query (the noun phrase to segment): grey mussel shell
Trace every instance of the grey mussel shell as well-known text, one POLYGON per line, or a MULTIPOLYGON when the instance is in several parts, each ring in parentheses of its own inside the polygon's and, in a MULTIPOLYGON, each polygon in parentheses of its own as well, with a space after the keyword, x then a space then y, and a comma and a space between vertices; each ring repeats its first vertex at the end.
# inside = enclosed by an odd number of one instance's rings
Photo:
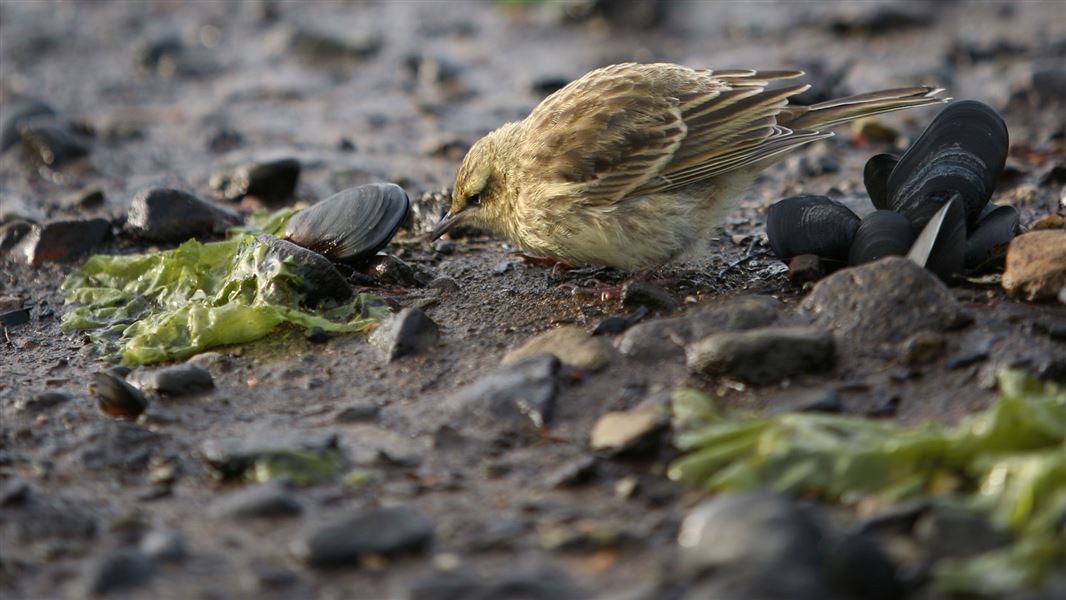
POLYGON ((886 210, 878 210, 864 217, 855 235, 849 254, 849 264, 853 266, 868 263, 887 256, 906 256, 914 241, 916 236, 909 220, 897 212, 886 210))
POLYGON ((352 294, 352 290, 343 277, 329 260, 318 254, 285 240, 280 239, 268 234, 262 234, 255 237, 256 243, 264 245, 267 249, 265 258, 269 260, 288 261, 289 267, 295 277, 292 284, 298 292, 304 296, 304 303, 309 306, 313 306, 326 299, 347 300, 352 294))
POLYGON ((410 206, 410 201, 401 187, 390 183, 377 183, 344 190, 294 214, 290 219, 283 236, 293 243, 323 255, 336 262, 354 264, 372 256, 389 242, 405 218, 410 206))
POLYGON ((966 247, 965 213, 962 199, 956 195, 940 208, 932 217, 920 233, 907 255, 909 259, 932 272, 945 281, 950 281, 955 275, 963 272, 966 247))
POLYGON ((888 179, 899 160, 896 156, 889 154, 878 154, 869 159, 864 168, 864 184, 874 206, 880 210, 890 210, 888 199, 888 179))
POLYGON ((843 261, 847 259, 850 246, 860 223, 859 218, 846 206, 827 197, 812 195, 802 195, 781 200, 770 207, 766 226, 768 240, 775 254, 784 261, 801 254, 814 254, 822 258, 843 261))
POLYGON ((1014 207, 1005 205, 997 206, 989 205, 990 210, 986 211, 979 221, 976 228, 967 241, 965 255, 965 265, 968 270, 982 271, 994 267, 1002 267, 1005 256, 1005 250, 1009 243, 1015 236, 1019 228, 1019 213, 1014 207))
POLYGON ((975 101, 954 102, 940 112, 919 138, 901 158, 887 178, 887 207, 901 213, 909 219, 916 229, 924 227, 933 215, 952 197, 959 196, 968 230, 973 231, 982 210, 989 201, 1004 166, 1009 144, 1007 128, 998 113, 990 107, 975 101))

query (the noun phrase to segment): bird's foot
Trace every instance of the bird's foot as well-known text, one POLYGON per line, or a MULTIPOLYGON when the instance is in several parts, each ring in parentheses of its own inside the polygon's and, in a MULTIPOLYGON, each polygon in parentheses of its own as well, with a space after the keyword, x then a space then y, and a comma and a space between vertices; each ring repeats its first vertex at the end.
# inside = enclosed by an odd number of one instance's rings
POLYGON ((509 254, 516 258, 524 264, 542 267, 551 267, 555 269, 569 270, 574 268, 573 266, 561 261, 547 257, 541 257, 529 255, 519 252, 513 252, 509 254))
POLYGON ((573 296, 597 298, 604 302, 621 298, 624 284, 608 284, 594 281, 591 285, 582 285, 572 282, 568 282, 560 283, 557 288, 570 290, 573 296))

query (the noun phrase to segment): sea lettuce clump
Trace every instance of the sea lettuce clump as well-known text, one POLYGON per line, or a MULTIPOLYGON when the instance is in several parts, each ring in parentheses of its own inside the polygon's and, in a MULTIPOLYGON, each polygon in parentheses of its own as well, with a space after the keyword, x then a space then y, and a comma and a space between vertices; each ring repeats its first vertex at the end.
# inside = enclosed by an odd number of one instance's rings
POLYGON ((234 239, 206 244, 191 240, 172 250, 142 255, 118 256, 94 255, 66 279, 61 287, 68 304, 80 305, 63 315, 63 331, 83 331, 106 354, 118 354, 124 364, 143 364, 182 359, 212 347, 248 342, 261 338, 285 323, 307 328, 317 327, 330 332, 359 332, 368 329, 388 312, 375 298, 360 294, 343 303, 328 301, 308 307, 292 263, 273 254, 251 234, 239 233, 234 239))

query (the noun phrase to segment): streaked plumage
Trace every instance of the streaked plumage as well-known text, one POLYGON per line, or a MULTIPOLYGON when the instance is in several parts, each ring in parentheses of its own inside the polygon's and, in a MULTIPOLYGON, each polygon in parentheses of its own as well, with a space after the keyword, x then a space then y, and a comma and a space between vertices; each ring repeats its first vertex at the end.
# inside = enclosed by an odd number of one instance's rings
POLYGON ((825 128, 865 116, 941 102, 936 88, 914 87, 854 96, 805 107, 788 105, 788 98, 810 88, 803 84, 767 89, 771 82, 798 78, 802 71, 696 70, 673 64, 628 64, 594 70, 548 97, 521 122, 506 124, 477 142, 466 156, 456 176, 450 213, 434 233, 438 236, 463 219, 505 236, 525 252, 570 263, 606 265, 632 271, 663 265, 707 238, 731 207, 731 200, 752 182, 757 173, 797 147, 832 135, 825 128))

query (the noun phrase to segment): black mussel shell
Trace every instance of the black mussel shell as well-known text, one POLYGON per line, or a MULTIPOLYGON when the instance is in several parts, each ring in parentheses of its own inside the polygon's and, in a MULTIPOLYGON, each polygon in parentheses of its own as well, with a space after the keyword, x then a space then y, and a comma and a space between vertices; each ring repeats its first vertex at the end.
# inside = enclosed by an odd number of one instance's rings
POLYGON ((345 190, 293 215, 287 225, 284 237, 293 243, 323 255, 334 261, 351 264, 357 263, 373 255, 389 242, 405 218, 410 206, 409 196, 398 186, 388 182, 361 186, 345 190))
POLYGON ((849 254, 849 264, 853 266, 868 263, 887 256, 906 256, 914 241, 916 236, 909 220, 899 213, 888 210, 878 210, 864 217, 855 235, 849 254))
POLYGON ((825 259, 846 260, 850 246, 861 221, 848 207, 825 196, 803 195, 782 199, 770 207, 766 226, 768 239, 772 249, 779 258, 786 261, 796 255, 813 254, 825 259))
POLYGON ((996 267, 1002 267, 1005 257, 1006 247, 1018 232, 1020 219, 1018 212, 1014 207, 1005 205, 996 206, 989 205, 992 209, 983 214, 976 228, 967 241, 965 256, 965 265, 968 270, 980 271, 996 267))
POLYGON ((966 247, 965 214, 962 198, 955 196, 940 208, 927 223, 918 236, 907 255, 909 259, 929 270, 945 281, 950 281, 955 275, 963 272, 966 247))
POLYGON ((94 392, 97 398, 100 411, 109 416, 119 418, 136 419, 147 407, 147 400, 141 391, 126 382, 121 371, 115 370, 98 371, 94 376, 94 392))
POLYGON ((953 196, 959 196, 963 204, 967 229, 972 231, 982 210, 989 200, 1005 164, 1009 142, 1007 129, 1000 115, 990 107, 977 101, 962 101, 951 104, 940 112, 919 138, 901 158, 889 177, 887 195, 889 208, 905 214, 917 229, 924 227, 931 217, 953 196))
POLYGON ((878 154, 869 159, 864 168, 864 184, 874 206, 880 210, 889 210, 888 197, 888 179, 899 160, 895 155, 887 154, 878 154))

